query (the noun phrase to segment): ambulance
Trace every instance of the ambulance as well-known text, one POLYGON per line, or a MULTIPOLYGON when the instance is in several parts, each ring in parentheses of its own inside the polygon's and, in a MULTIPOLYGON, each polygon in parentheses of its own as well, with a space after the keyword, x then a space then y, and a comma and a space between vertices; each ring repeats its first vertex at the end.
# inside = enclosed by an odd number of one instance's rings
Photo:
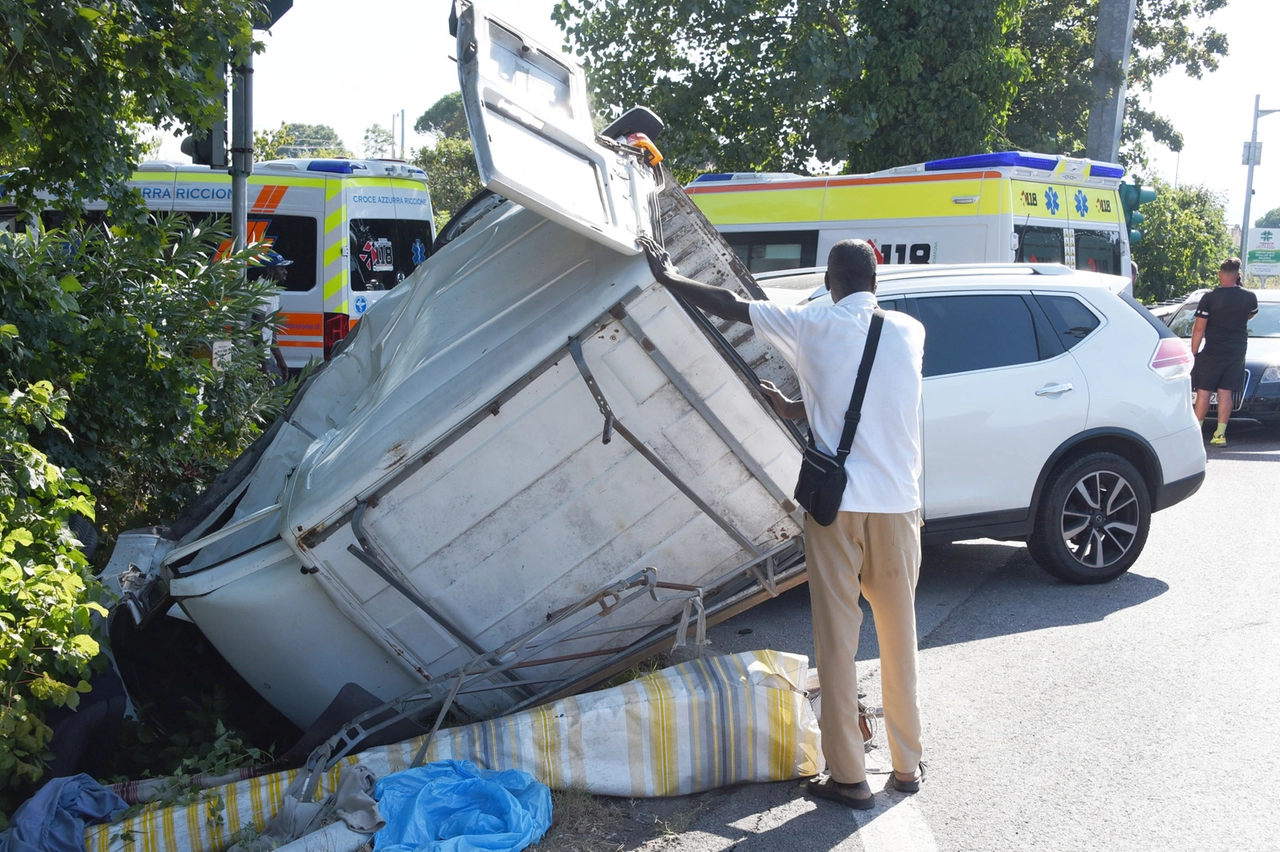
POLYGON ((1081 269, 1127 276, 1130 262, 1129 234, 1118 190, 1125 170, 1117 164, 1016 151, 942 159, 868 174, 811 177, 774 173, 702 174, 686 190, 752 272, 822 266, 832 245, 843 239, 858 238, 870 241, 884 264, 1003 262, 1059 263, 1081 269))
MULTIPOLYGON (((277 340, 290 370, 300 369, 312 361, 327 360, 334 345, 346 336, 373 303, 408 277, 431 254, 434 237, 433 217, 426 172, 403 161, 305 158, 257 162, 248 183, 248 241, 267 242, 274 257, 288 261, 280 295, 280 315, 283 325, 277 340)), ((151 210, 180 212, 198 220, 231 215, 232 182, 229 175, 204 166, 163 162, 142 163, 129 181, 151 210)), ((16 209, 0 209, 0 220, 14 220, 16 209)), ((89 213, 102 211, 101 203, 90 203, 89 213)), ((219 251, 231 248, 229 239, 219 251)))

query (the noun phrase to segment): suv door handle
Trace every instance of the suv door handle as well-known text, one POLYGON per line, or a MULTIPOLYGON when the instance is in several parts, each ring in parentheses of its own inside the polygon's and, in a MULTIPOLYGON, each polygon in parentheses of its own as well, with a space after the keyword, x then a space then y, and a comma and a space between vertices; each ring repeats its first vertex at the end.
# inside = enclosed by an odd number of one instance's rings
POLYGON ((1041 396, 1057 395, 1074 390, 1073 384, 1069 382, 1056 384, 1047 385, 1036 390, 1034 395, 1041 396))

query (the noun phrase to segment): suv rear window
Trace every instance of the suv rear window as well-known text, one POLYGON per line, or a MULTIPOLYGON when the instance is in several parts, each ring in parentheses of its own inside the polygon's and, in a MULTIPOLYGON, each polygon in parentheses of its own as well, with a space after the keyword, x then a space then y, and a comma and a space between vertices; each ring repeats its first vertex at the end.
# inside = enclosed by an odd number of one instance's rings
POLYGON ((1100 324, 1098 317, 1078 300, 1069 296, 1054 296, 1041 294, 1035 297, 1047 316, 1064 349, 1070 350, 1091 334, 1100 324))
POLYGON ((915 313, 926 329, 923 371, 925 377, 994 368, 1038 361, 1040 357, 1033 317, 1021 295, 924 296, 915 300, 915 313))

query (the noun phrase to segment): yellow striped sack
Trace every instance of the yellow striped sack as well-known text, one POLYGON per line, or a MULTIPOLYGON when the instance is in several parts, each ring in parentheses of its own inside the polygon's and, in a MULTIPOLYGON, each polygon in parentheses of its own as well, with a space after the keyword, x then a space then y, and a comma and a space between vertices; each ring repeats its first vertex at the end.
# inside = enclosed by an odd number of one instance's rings
MULTIPOLYGON (((727 656, 706 657, 664 669, 616 687, 559 700, 518 714, 440 731, 428 749, 427 760, 467 759, 486 769, 523 769, 554 789, 578 788, 594 794, 637 798, 689 794, 738 783, 786 780, 818 774, 824 767, 818 724, 802 686, 807 682, 808 659, 801 655, 762 650, 727 656)), ((297 774, 296 770, 252 779, 206 791, 199 804, 177 807, 150 806, 141 814, 117 824, 91 827, 86 832, 87 852, 220 852, 244 835, 245 829, 261 831, 276 811, 285 790, 297 774)), ((406 769, 423 742, 419 738, 346 757, 321 780, 318 796, 333 791, 343 764, 363 763, 378 777, 406 769)))

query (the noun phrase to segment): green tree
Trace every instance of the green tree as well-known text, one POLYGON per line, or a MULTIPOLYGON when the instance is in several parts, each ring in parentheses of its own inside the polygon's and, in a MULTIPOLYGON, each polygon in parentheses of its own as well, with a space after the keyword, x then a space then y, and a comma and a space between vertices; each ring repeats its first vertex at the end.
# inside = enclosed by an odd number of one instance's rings
POLYGON ((453 92, 442 97, 422 114, 416 121, 414 127, 415 132, 422 134, 430 134, 438 138, 444 136, 467 137, 469 133, 460 92, 453 92))
POLYGON ((252 22, 264 13, 259 0, 172 0, 162 3, 133 0, 79 0, 73 3, 0 0, 0 59, 4 67, 4 102, 0 110, 0 170, 14 172, 6 177, 5 191, 22 200, 41 188, 73 204, 86 198, 105 197, 119 203, 131 197, 124 181, 133 170, 141 153, 133 125, 208 127, 225 114, 223 65, 233 53, 243 54, 251 48, 252 22))
POLYGON ((473 148, 468 137, 444 135, 440 137, 433 146, 420 148, 415 155, 412 161, 427 172, 437 231, 443 227, 457 210, 481 189, 473 148))
POLYGON ((292 144, 283 146, 279 149, 279 157, 308 157, 327 158, 352 157, 353 155, 336 132, 328 125, 315 125, 296 123, 286 123, 283 128, 294 140, 292 144))
POLYGON ((1141 271, 1135 295, 1146 302, 1159 301, 1184 295, 1198 288, 1215 286, 1219 263, 1234 252, 1225 218, 1224 202, 1220 195, 1202 186, 1182 185, 1176 188, 1158 179, 1149 182, 1157 191, 1156 199, 1140 207, 1145 219, 1141 227, 1143 239, 1132 247, 1132 254, 1141 271))
POLYGON ((277 130, 254 130, 254 162, 263 162, 283 158, 291 155, 283 153, 296 144, 295 138, 290 132, 287 124, 282 123, 277 130))
MULTIPOLYGON (((598 108, 613 115, 637 103, 651 106, 667 123, 661 145, 683 180, 702 170, 780 170, 806 173, 814 164, 841 164, 849 171, 869 170, 953 154, 1009 148, 1071 154, 1082 151, 1093 94, 1091 79, 1098 0, 962 0, 948 5, 916 0, 826 0, 810 3, 783 2, 726 3, 719 0, 652 0, 642 5, 634 0, 561 0, 553 14, 584 63, 598 108)), ((1146 133, 1165 145, 1180 146, 1180 138, 1169 122, 1140 105, 1153 80, 1177 67, 1196 77, 1214 68, 1228 45, 1220 32, 1195 26, 1227 0, 1138 0, 1124 161, 1142 163, 1146 133)))
POLYGON ((1280 208, 1276 208, 1269 211, 1255 221, 1254 227, 1261 228, 1280 228, 1280 208))
POLYGON ((57 233, 0 233, 0 322, 16 332, 0 338, 0 384, 14 387, 45 381, 70 395, 64 430, 46 431, 36 442, 57 466, 77 469, 97 497, 99 522, 111 536, 129 527, 173 517, 237 456, 283 407, 283 393, 260 369, 266 355, 261 324, 250 319, 271 286, 267 281, 242 279, 244 255, 225 261, 211 260, 230 239, 224 227, 193 227, 175 215, 158 222, 159 251, 125 227, 57 233), (217 371, 209 355, 218 340, 230 345, 230 355, 223 369, 217 371))
POLYGON ((857 97, 865 56, 874 44, 857 32, 853 20, 855 0, 829 0, 799 4, 785 0, 727 4, 718 0, 661 0, 644 4, 643 14, 637 14, 638 3, 613 0, 564 0, 552 11, 585 66, 597 109, 613 116, 634 105, 648 105, 667 123, 660 144, 679 177, 686 179, 701 170, 742 170, 807 171, 810 160, 838 161, 873 134, 876 118, 857 97))
MULTIPOLYGON (((1019 26, 1009 31, 1006 42, 1028 57, 1030 76, 1021 85, 1011 112, 1006 133, 1008 148, 1082 156, 1085 149, 1088 117, 1095 95, 1091 77, 1099 0, 1041 0, 1025 5, 1019 26)), ((1196 25, 1227 4, 1227 0, 1137 0, 1120 161, 1130 166, 1146 166, 1146 135, 1175 151, 1182 149, 1182 137, 1168 120, 1145 107, 1142 102, 1155 80, 1177 67, 1194 78, 1216 69, 1228 46, 1226 37, 1208 25, 1197 30, 1196 25)))
POLYGON ((393 132, 376 123, 365 129, 363 148, 363 156, 372 158, 383 157, 394 157, 396 150, 393 132))
POLYGON ((1021 0, 956 0, 948 4, 927 0, 859 0, 855 8, 860 33, 875 41, 866 56, 864 77, 854 89, 855 99, 875 119, 873 135, 845 154, 847 171, 866 172, 936 158, 969 154, 999 147, 1017 87, 1027 73, 1023 48, 1005 42, 1016 27, 1021 0))
MULTIPOLYGON (((7 815, 45 771, 51 730, 44 720, 44 712, 57 707, 76 708, 81 694, 89 691, 87 680, 94 667, 102 668, 94 617, 107 614, 99 603, 102 592, 67 525, 72 513, 94 516, 90 493, 75 471, 59 468, 31 443, 34 434, 62 430, 69 397, 45 381, 0 392, 0 829, 5 827, 7 815)), ((0 324, 0 339, 12 340, 18 332, 12 324, 0 324)))

